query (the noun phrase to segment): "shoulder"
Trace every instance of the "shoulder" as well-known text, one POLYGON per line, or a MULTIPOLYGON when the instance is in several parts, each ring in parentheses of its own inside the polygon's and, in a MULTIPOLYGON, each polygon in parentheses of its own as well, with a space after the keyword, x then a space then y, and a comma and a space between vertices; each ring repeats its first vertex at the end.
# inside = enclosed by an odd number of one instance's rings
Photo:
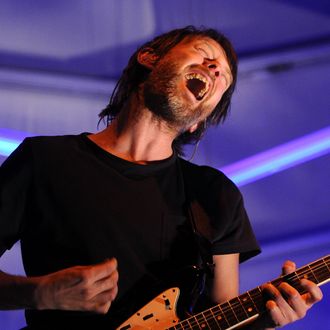
POLYGON ((59 157, 63 154, 63 157, 69 157, 74 151, 79 149, 82 145, 82 135, 64 135, 60 136, 39 136, 26 138, 21 144, 18 148, 18 150, 24 150, 25 153, 29 155, 32 159, 37 158, 46 158, 59 157))
POLYGON ((200 191, 210 191, 217 192, 221 194, 229 194, 237 198, 241 198, 241 194, 238 188, 235 183, 222 172, 215 168, 209 166, 203 165, 198 165, 185 160, 179 157, 185 182, 189 182, 192 187, 196 187, 200 191))
POLYGON ((81 135, 64 135, 60 136, 38 136, 25 138, 23 142, 22 141, 22 146, 37 150, 40 149, 48 149, 65 148, 69 148, 77 144, 81 138, 81 135))
POLYGON ((32 169, 47 168, 55 168, 62 163, 67 163, 83 148, 84 144, 81 135, 64 135, 62 136, 38 136, 25 138, 24 140, 17 148, 6 160, 3 165, 5 167, 28 167, 32 169))

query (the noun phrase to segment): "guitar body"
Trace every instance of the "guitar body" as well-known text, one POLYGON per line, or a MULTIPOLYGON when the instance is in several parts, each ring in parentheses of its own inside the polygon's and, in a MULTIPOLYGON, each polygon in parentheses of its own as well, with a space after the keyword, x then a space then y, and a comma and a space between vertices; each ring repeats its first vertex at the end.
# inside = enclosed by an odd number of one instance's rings
POLYGON ((144 283, 119 302, 123 312, 117 317, 114 323, 114 329, 120 330, 133 329, 165 329, 176 324, 180 320, 185 319, 197 311, 211 305, 211 302, 207 301, 203 293, 205 284, 205 278, 206 274, 204 268, 197 266, 188 266, 181 269, 173 270, 163 273, 159 280, 155 281, 150 281, 149 286, 144 283), (131 315, 129 319, 126 318, 131 315))
MULTIPOLYGON (((171 288, 164 291, 135 313, 126 321, 119 326, 116 330, 170 330, 214 329, 225 330, 237 329, 266 312, 265 302, 261 288, 258 287, 228 301, 193 315, 190 313, 186 312, 186 318, 182 316, 179 300, 180 291, 178 287, 171 288)), ((298 290, 302 294, 306 292, 300 283, 301 278, 308 279, 315 283, 319 286, 330 281, 330 254, 305 266, 298 269, 294 272, 271 281, 272 284, 276 286, 283 282, 287 282, 298 290)), ((182 300, 187 303, 187 298, 182 300)))
POLYGON ((149 329, 158 330, 162 330, 168 327, 175 325, 179 320, 176 314, 176 308, 178 299, 180 293, 179 288, 170 288, 157 296, 150 302, 134 314, 125 322, 116 329, 119 330, 125 330, 129 329, 136 330, 145 330, 149 329))

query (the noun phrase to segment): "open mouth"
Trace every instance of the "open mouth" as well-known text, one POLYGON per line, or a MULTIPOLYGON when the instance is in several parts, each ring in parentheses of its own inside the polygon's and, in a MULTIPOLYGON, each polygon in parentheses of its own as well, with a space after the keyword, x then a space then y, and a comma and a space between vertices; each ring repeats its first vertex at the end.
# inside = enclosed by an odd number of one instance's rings
POLYGON ((207 93, 209 89, 209 84, 206 78, 200 74, 198 73, 191 73, 186 75, 187 83, 187 85, 186 85, 189 90, 195 97, 199 101, 203 99, 203 98, 207 93))

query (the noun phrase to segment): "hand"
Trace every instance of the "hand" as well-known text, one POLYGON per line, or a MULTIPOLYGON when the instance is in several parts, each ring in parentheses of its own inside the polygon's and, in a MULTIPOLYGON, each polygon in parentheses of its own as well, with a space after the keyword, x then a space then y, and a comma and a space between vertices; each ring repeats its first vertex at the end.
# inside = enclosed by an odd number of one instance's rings
POLYGON ((117 262, 115 258, 95 265, 89 266, 78 266, 69 268, 47 275, 37 278, 37 286, 35 293, 36 304, 38 309, 52 309, 82 311, 89 311, 103 314, 107 313, 111 305, 117 294, 118 290, 117 284, 118 280, 117 262))
MULTIPOLYGON (((281 327, 304 317, 309 308, 315 303, 322 299, 322 293, 318 286, 309 280, 301 279, 301 285, 306 289, 306 293, 302 295, 294 288, 285 282, 281 283, 277 288, 269 283, 263 285, 263 289, 273 298, 267 301, 266 305, 268 312, 268 321, 270 317, 272 327, 281 327)), ((291 261, 286 261, 282 268, 282 274, 285 275, 295 271, 297 266, 291 261)))

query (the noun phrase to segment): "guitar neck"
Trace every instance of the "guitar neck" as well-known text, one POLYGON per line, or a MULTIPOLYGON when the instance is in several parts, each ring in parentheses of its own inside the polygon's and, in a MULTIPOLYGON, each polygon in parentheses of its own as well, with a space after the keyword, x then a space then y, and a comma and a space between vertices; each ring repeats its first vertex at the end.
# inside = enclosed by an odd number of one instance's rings
MULTIPOLYGON (((197 314, 174 325, 166 330, 204 329, 221 329, 219 330, 231 329, 248 320, 256 317, 266 311, 265 305, 265 301, 260 285, 256 288, 248 291, 243 294, 224 303, 215 306, 203 312, 197 314)), ((315 283, 319 286, 330 281, 330 255, 320 259, 298 269, 294 272, 271 281, 274 286, 279 286, 281 282, 286 282, 298 290, 300 294, 306 293, 300 282, 301 279, 307 279, 315 283)))

